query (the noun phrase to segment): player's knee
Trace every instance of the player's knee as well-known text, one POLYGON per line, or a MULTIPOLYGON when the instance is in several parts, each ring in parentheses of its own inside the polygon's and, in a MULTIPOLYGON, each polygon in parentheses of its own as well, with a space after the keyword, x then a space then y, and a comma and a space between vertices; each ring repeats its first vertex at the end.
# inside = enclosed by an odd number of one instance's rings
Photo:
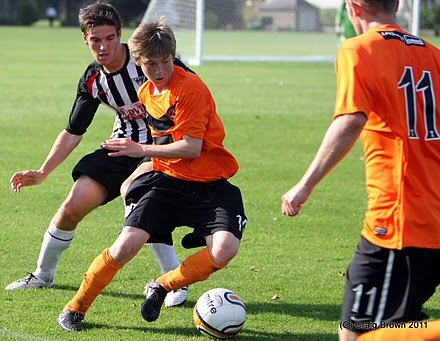
MULTIPOLYGON (((226 233, 220 238, 214 238, 211 250, 211 255, 214 261, 220 264, 225 265, 230 261, 237 255, 240 245, 240 241, 235 236, 230 233, 226 233)), ((225 232, 224 230, 219 232, 225 232)))
POLYGON ((125 200, 127 192, 129 185, 132 182, 131 181, 127 181, 127 180, 123 182, 120 188, 120 193, 123 200, 125 200))
POLYGON ((83 214, 78 211, 77 207, 69 202, 64 202, 60 208, 57 213, 57 217, 58 223, 57 225, 62 226, 75 226, 80 222, 83 217, 83 214))
POLYGON ((139 249, 134 245, 130 243, 126 243, 122 244, 114 244, 111 246, 109 251, 111 256, 115 262, 122 265, 127 263, 138 253, 139 249))

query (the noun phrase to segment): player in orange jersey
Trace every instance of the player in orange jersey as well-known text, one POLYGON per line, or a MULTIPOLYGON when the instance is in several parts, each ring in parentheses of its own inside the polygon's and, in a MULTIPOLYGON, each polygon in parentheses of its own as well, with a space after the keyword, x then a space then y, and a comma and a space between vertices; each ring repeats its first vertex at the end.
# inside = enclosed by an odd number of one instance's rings
POLYGON ((433 294, 440 281, 440 272, 436 270, 440 260, 440 144, 437 98, 440 94, 440 50, 418 37, 406 32, 395 23, 398 0, 354 0, 347 2, 349 16, 359 36, 345 41, 341 47, 336 60, 337 90, 334 118, 312 163, 300 181, 282 196, 282 213, 295 217, 318 184, 343 158, 351 149, 359 136, 363 145, 366 170, 366 187, 368 195, 368 206, 360 243, 348 270, 341 322, 340 340, 354 340, 359 333, 373 329, 383 321, 419 321, 427 318, 421 307, 433 294))
POLYGON ((139 88, 138 95, 141 101, 148 109, 148 123, 152 133, 154 145, 142 145, 128 139, 107 140, 102 146, 111 151, 110 156, 152 157, 154 170, 140 175, 134 179, 126 194, 127 215, 124 228, 114 244, 95 259, 84 276, 81 286, 74 298, 67 304, 58 318, 58 324, 64 329, 71 331, 83 330, 82 321, 86 312, 96 298, 112 280, 118 271, 135 256, 146 242, 172 243, 172 231, 179 226, 189 226, 195 229, 181 241, 187 247, 206 246, 184 260, 180 266, 150 282, 146 299, 141 308, 143 319, 154 322, 159 316, 161 307, 168 292, 208 278, 214 272, 225 267, 237 254, 247 220, 244 211, 240 190, 228 181, 238 170, 239 166, 232 154, 223 147, 225 131, 209 89, 198 76, 174 65, 176 42, 171 28, 161 20, 138 26, 128 43, 134 61, 140 66, 149 80, 139 88))

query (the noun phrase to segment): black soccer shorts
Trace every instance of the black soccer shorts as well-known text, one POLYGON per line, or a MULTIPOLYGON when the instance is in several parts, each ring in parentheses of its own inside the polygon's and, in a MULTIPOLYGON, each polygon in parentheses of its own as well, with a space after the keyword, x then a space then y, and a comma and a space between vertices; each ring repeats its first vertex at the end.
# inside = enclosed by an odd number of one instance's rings
POLYGON ((84 156, 76 165, 72 171, 72 176, 75 182, 81 175, 86 175, 93 179, 105 187, 108 193, 107 200, 102 204, 105 204, 111 201, 120 195, 120 188, 122 184, 132 173, 143 159, 124 156, 112 157, 108 155, 109 151, 102 148, 84 156))
POLYGON ((418 321, 428 318, 422 311, 422 306, 434 293, 436 288, 440 283, 440 272, 437 267, 440 262, 440 249, 426 249, 410 247, 399 250, 386 249, 373 244, 362 237, 359 245, 347 271, 347 280, 344 297, 341 321, 341 327, 361 333, 370 330, 385 326, 385 322, 397 322, 418 321))
POLYGON ((183 226, 191 227, 195 230, 184 238, 186 242, 182 245, 188 248, 206 245, 204 237, 218 231, 223 230, 231 232, 234 236, 241 240, 247 222, 240 189, 226 180, 222 180, 211 182, 201 182, 185 181, 171 177, 159 172, 152 171, 144 174, 134 179, 126 194, 126 218, 125 225, 143 229, 150 234, 149 243, 164 243, 172 246, 172 233, 176 227, 183 226))

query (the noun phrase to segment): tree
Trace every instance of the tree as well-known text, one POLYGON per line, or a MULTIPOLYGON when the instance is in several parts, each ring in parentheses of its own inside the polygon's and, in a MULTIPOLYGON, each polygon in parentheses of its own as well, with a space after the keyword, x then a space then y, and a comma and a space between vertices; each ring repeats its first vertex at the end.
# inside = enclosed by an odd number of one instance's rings
POLYGON ((40 17, 38 8, 38 4, 36 0, 18 0, 17 3, 17 24, 22 25, 30 25, 37 21, 40 17))
POLYGON ((137 26, 140 22, 149 4, 150 0, 132 0, 128 1, 124 0, 109 0, 109 3, 113 5, 117 9, 121 16, 125 26, 137 26))

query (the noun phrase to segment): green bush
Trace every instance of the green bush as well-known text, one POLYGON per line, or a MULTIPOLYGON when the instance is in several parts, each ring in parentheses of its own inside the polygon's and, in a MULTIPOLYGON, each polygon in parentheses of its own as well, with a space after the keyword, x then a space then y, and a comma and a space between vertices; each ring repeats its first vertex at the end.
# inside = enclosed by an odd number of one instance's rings
POLYGON ((37 21, 39 18, 39 13, 37 0, 18 0, 17 3, 17 24, 22 25, 30 25, 37 21))
POLYGON ((438 5, 433 5, 431 6, 423 6, 421 11, 420 22, 420 27, 426 29, 433 29, 436 36, 440 35, 440 6, 438 5))
POLYGON ((434 14, 430 7, 424 6, 423 6, 421 10, 420 21, 420 27, 426 29, 431 29, 433 28, 434 18, 434 14))

